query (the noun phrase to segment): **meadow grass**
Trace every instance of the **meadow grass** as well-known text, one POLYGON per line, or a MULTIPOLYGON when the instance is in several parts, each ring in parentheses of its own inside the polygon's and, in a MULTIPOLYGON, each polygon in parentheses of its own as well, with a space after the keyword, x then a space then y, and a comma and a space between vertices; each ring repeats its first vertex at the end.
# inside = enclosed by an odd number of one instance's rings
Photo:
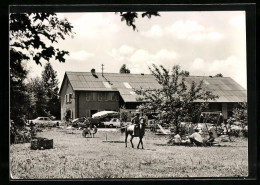
POLYGON ((248 140, 245 138, 233 138, 234 142, 226 142, 222 147, 201 147, 171 146, 167 145, 167 136, 159 136, 147 131, 143 140, 145 149, 136 149, 138 138, 134 138, 135 149, 130 147, 130 141, 125 149, 124 139, 124 135, 117 131, 98 131, 94 138, 82 138, 80 130, 75 130, 73 134, 68 134, 64 128, 54 128, 52 129, 47 129, 37 135, 54 140, 54 148, 47 150, 30 150, 30 143, 20 144, 15 144, 10 146, 10 171, 12 179, 83 179, 124 178, 166 178, 189 177, 246 177, 248 174, 248 140))

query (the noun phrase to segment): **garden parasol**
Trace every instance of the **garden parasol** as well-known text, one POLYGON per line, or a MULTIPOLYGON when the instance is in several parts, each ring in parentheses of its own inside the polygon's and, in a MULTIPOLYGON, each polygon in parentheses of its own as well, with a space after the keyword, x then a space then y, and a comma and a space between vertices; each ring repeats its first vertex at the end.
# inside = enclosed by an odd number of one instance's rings
POLYGON ((92 118, 102 118, 108 116, 115 116, 119 114, 118 112, 112 111, 102 111, 98 112, 92 115, 92 118))

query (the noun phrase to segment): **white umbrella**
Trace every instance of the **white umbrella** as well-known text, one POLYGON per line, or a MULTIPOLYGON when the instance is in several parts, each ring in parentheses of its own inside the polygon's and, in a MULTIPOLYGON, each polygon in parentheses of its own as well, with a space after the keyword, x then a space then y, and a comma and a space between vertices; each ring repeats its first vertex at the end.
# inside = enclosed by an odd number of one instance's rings
POLYGON ((109 115, 118 115, 118 112, 112 111, 100 111, 102 112, 98 112, 92 115, 92 118, 100 118, 105 117, 109 115))

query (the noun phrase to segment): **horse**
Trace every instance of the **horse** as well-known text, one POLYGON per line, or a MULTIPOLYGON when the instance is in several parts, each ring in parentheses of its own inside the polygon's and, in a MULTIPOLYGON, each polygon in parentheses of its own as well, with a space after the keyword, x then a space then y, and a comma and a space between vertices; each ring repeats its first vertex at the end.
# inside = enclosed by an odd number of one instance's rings
POLYGON ((144 120, 142 121, 141 119, 140 127, 135 129, 135 135, 133 135, 133 133, 135 125, 131 124, 133 125, 128 125, 124 128, 126 129, 121 129, 122 132, 125 132, 125 147, 127 147, 127 140, 129 133, 131 136, 130 140, 132 147, 133 149, 134 147, 133 143, 132 141, 134 137, 139 137, 139 142, 137 146, 137 149, 139 149, 139 145, 141 144, 142 146, 142 150, 143 148, 144 150, 143 145, 142 139, 145 133, 145 127, 146 125, 144 120))
POLYGON ((83 129, 82 136, 85 137, 86 137, 87 134, 90 134, 91 137, 94 138, 94 134, 98 133, 97 132, 97 127, 94 125, 93 127, 95 128, 90 129, 90 127, 86 128, 83 129))

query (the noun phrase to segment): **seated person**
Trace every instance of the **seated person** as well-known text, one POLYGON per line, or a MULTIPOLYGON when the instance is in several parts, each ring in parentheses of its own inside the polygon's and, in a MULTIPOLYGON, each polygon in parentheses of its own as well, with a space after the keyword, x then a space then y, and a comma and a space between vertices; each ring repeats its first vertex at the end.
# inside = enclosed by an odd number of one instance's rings
POLYGON ((195 143, 197 146, 202 146, 203 139, 199 133, 199 130, 197 129, 193 130, 196 131, 191 135, 189 137, 191 144, 195 143))
POLYGON ((209 146, 212 146, 215 138, 213 136, 213 132, 209 132, 209 137, 207 141, 206 140, 206 144, 209 146))
POLYGON ((176 132, 178 133, 174 136, 173 143, 176 144, 180 144, 181 142, 181 138, 179 134, 179 132, 176 132))

